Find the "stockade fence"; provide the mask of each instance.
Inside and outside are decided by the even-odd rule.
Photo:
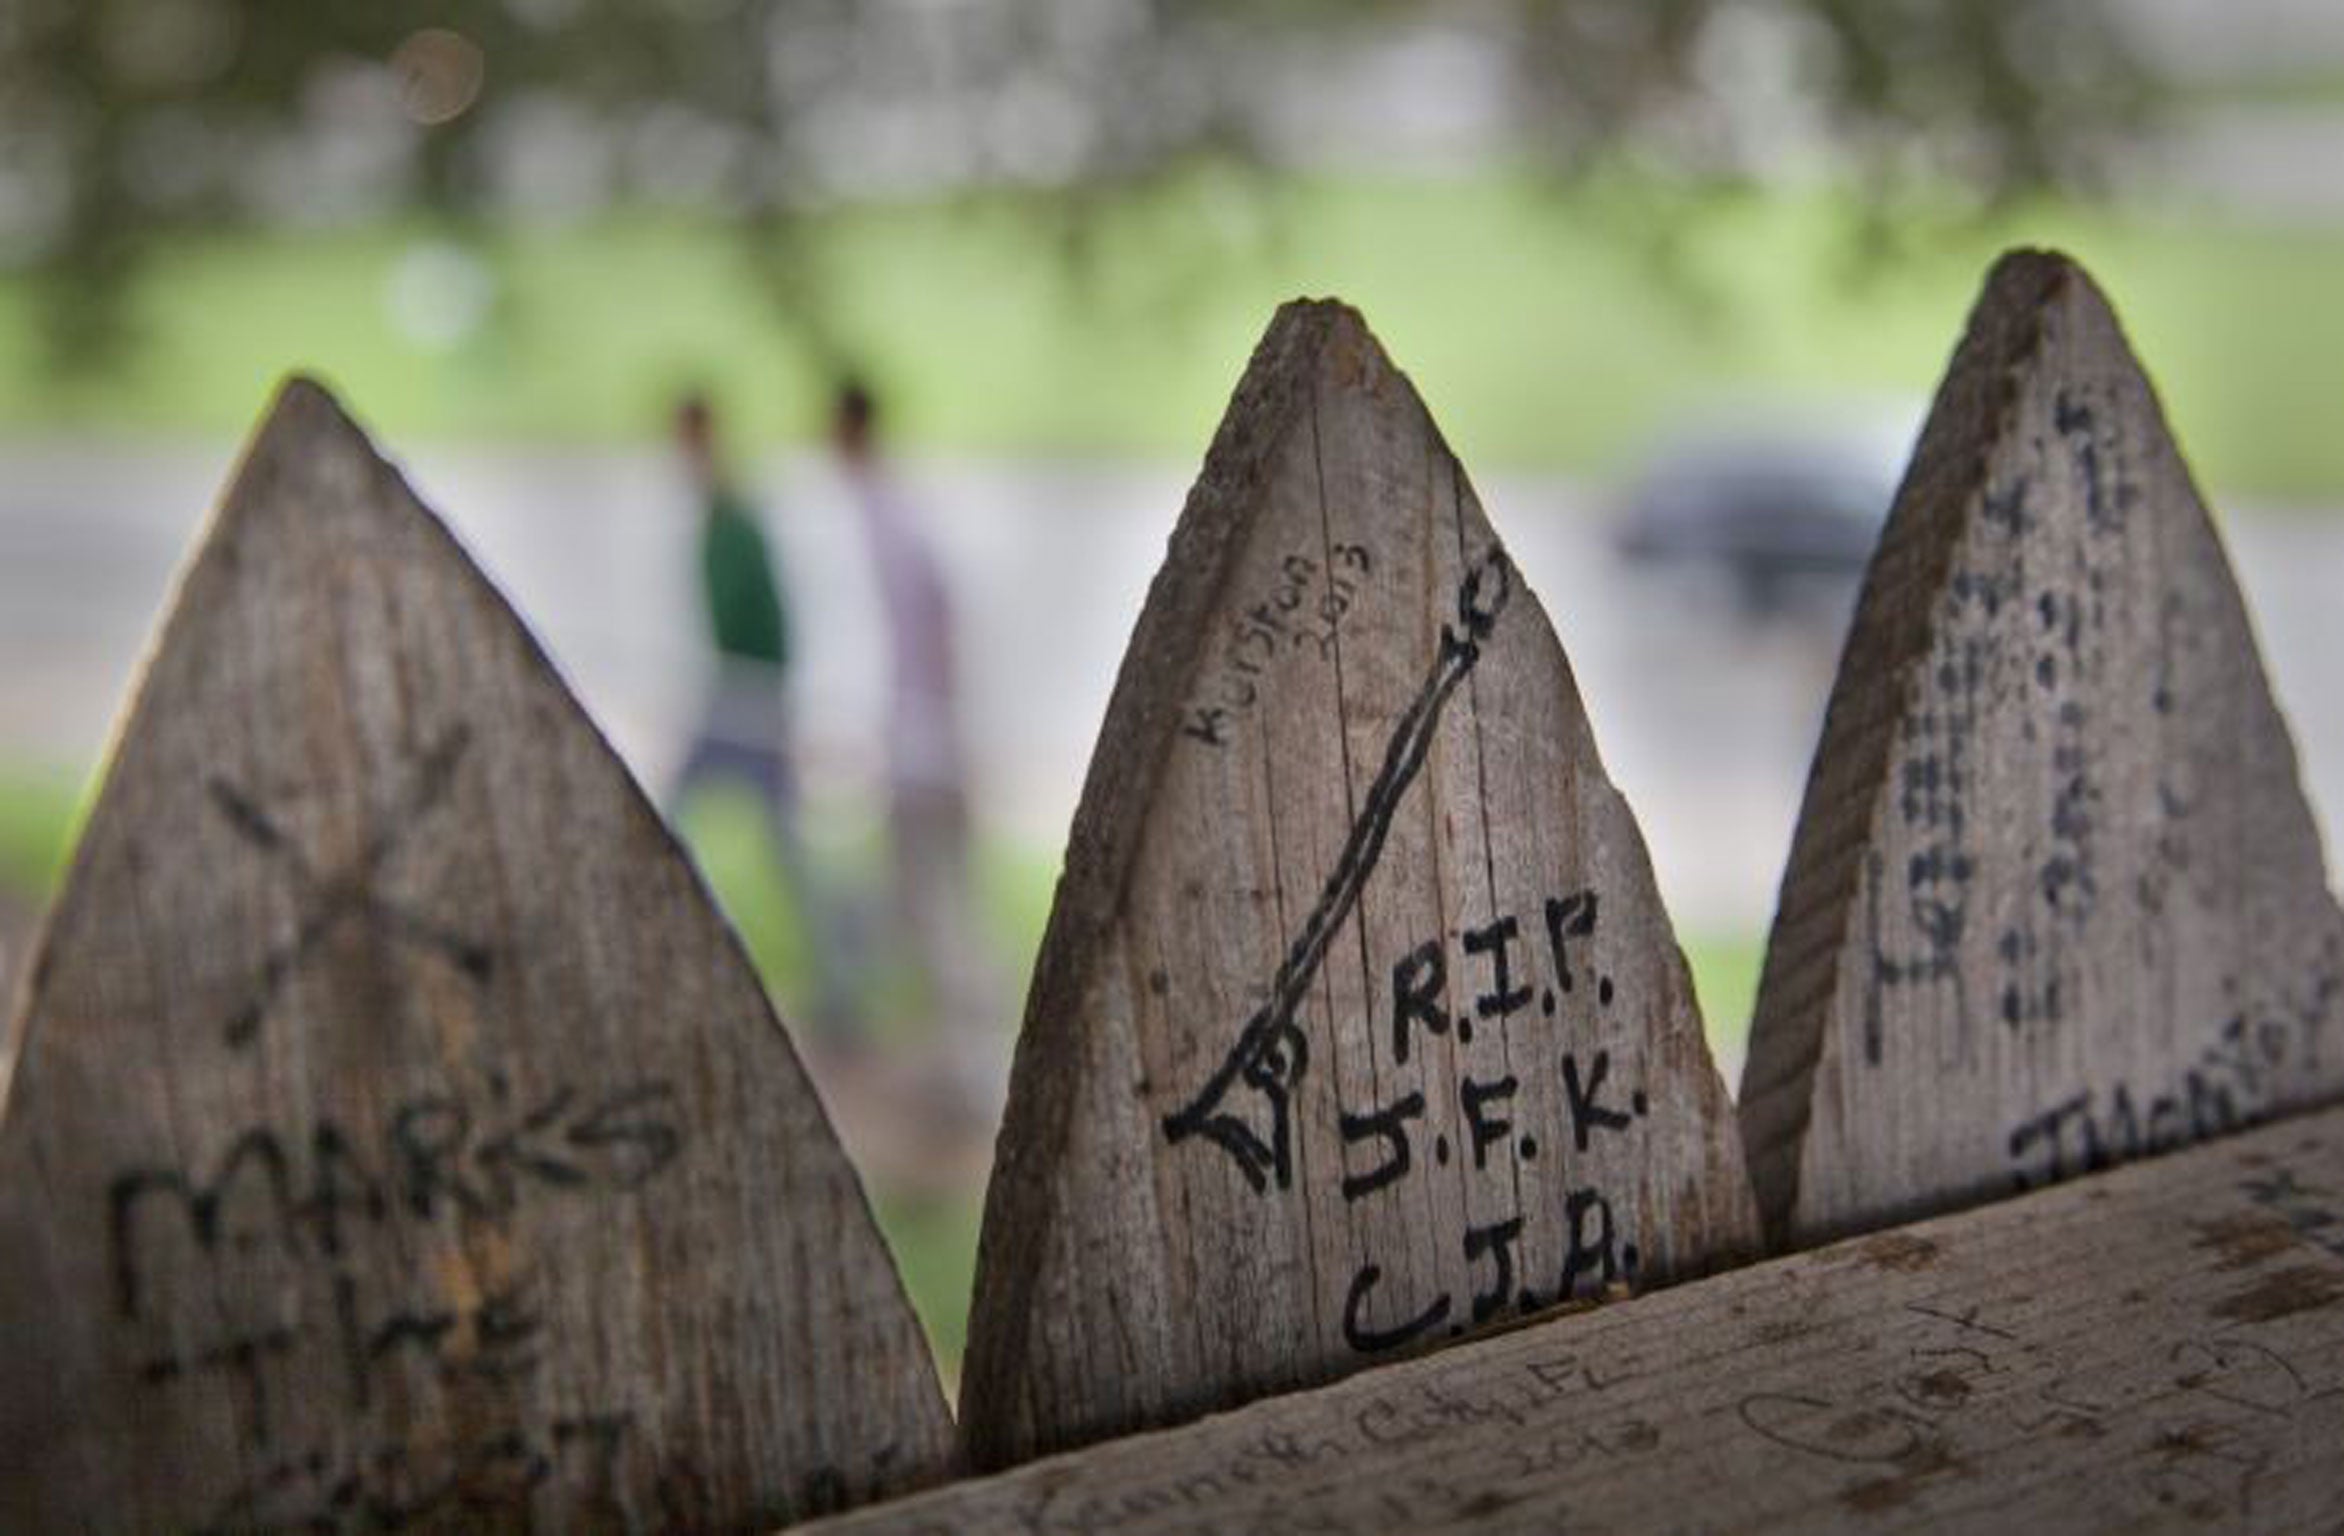
[[[1944,381],[1864,583],[1783,879],[1738,1106],[1721,1083],[1633,814],[1606,776],[1562,646],[1410,384],[1342,305],[1288,305],[1256,350],[1171,539],[1108,707],[1030,993],[987,1202],[957,1420],[849,1164],[745,957],[677,847],[512,612],[322,389],[288,384],[252,443],[174,596],[63,890],[18,975],[0,1080],[0,1529],[23,1530],[755,1529],[829,1515],[866,1530],[1728,1530],[1890,1526],[2324,1529],[2344,1521],[2344,1120],[2344,933],[2288,739],[2216,532],[2106,301],[2063,257],[2017,252],[1993,270]]]

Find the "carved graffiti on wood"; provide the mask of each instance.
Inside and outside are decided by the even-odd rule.
[[[1751,1251],[1756,1229],[1729,1112],[1632,816],[1604,774],[1556,635],[1412,389],[1347,308],[1301,303],[1283,311],[1260,347],[1174,536],[1108,713],[1031,1000],[988,1214],[964,1393],[964,1435],[979,1461],[1001,1462],[1314,1381],[1571,1301],[1686,1275]]]
[[[500,598],[320,389],[293,383],[263,427],[184,580],[40,951],[30,958],[0,1141],[0,1519],[7,1529],[733,1528],[823,1511],[933,1481],[949,1462],[949,1429],[930,1360],[851,1173],[750,968],[657,819]]]

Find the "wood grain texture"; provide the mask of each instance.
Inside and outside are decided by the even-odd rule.
[[[15,994],[17,982],[25,967],[25,959],[38,924],[31,908],[8,892],[0,890],[0,1023],[4,1023],[10,1012],[10,1001]],[[0,1036],[0,1085],[4,1085],[8,1074],[8,1040]]]
[[[1866,581],[1805,797],[1761,982],[1741,1099],[1750,1163],[1771,1236],[1798,1243],[1890,1223],[2192,1140],[2344,1089],[2344,921],[2329,893],[2316,831],[2232,572],[2153,396],[2107,304],[2080,269],[2057,255],[2014,253],[1995,268],[1939,396]]]
[[[1575,1296],[1687,1275],[1753,1252],[1757,1232],[1737,1136],[1632,815],[1604,774],[1562,650],[1414,392],[1348,308],[1303,302],[1279,313],[1241,384],[1148,599],[1103,726],[1029,1003],[986,1213],[962,1398],[964,1445],[992,1466],[1307,1384]]]
[[[751,969],[684,858],[511,611],[323,391],[295,381],[276,402],[182,582],[24,991],[0,1143],[0,1521],[7,1531],[351,1528],[736,1529],[933,1482],[949,1466],[951,1429],[924,1344],[850,1170]]]
[[[859,1513],[815,1529],[845,1533],[1234,1533],[1929,1530],[1994,1532],[2335,1531],[2344,1508],[2344,1111],[2329,1110],[1976,1210],[1861,1238],[1488,1338],[1172,1430],[1137,1436]]]

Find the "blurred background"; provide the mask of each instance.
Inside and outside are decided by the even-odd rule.
[[[1158,0],[479,0],[396,7],[337,0],[0,0],[0,971],[16,960],[62,865],[142,644],[238,443],[287,369],[321,373],[383,440],[528,618],[619,750],[679,822],[810,1053],[950,1370],[958,1348],[998,1087],[1081,776],[1138,603],[1228,393],[1276,302],[1308,292],[1357,303],[1434,410],[1568,646],[1608,764],[1641,816],[1731,1083],[1795,807],[1859,567],[1985,264],[2008,243],[2057,243],[2087,262],[2113,294],[2225,527],[2321,807],[2344,806],[2344,624],[2330,590],[2344,563],[2344,10],[2325,0],[1438,0],[1261,4]],[[711,510],[721,501],[760,531],[787,629],[787,826],[757,770],[671,793],[710,739]],[[940,946],[896,945],[890,893],[907,846],[967,864],[968,901]],[[966,835],[915,841],[905,743],[930,715],[956,727]],[[904,660],[939,623],[950,639],[950,698],[924,696]],[[877,408],[859,448],[841,436],[836,390],[851,375]],[[716,443],[678,437],[677,402],[698,393]]]

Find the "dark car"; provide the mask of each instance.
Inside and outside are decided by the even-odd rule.
[[[1912,441],[1911,418],[1876,410],[1739,422],[1685,433],[1663,442],[1632,483],[1615,534],[1617,549],[1631,561],[1657,568],[1713,573],[1727,581],[1744,615],[1764,619],[1823,604],[1839,605],[1852,591],[1876,543]]]

